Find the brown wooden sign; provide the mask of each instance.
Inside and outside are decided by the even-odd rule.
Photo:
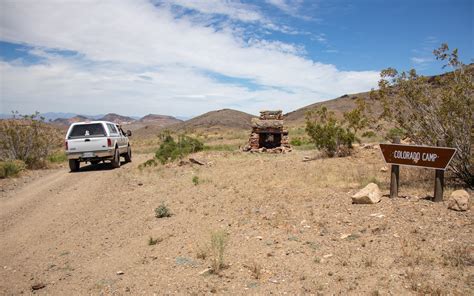
[[[424,146],[406,145],[396,144],[379,144],[386,163],[392,164],[413,166],[445,170],[456,152],[456,148]]]

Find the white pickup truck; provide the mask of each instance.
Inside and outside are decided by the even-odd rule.
[[[131,132],[124,133],[120,125],[111,122],[103,121],[93,121],[89,122],[79,122],[71,124],[66,135],[65,144],[66,153],[69,161],[69,165],[71,172],[75,172],[79,170],[80,166],[80,162],[89,162],[94,165],[101,161],[110,160],[113,167],[116,168],[120,167],[120,156],[124,157],[126,162],[130,162],[132,157],[132,153],[128,137],[131,136]]]

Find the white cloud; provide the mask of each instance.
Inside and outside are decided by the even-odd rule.
[[[185,17],[176,18],[167,7],[157,7],[147,1],[106,1],[98,3],[86,1],[64,2],[21,2],[5,1],[0,4],[0,39],[8,42],[26,44],[35,47],[33,54],[40,55],[45,59],[42,64],[34,65],[0,62],[0,73],[2,77],[1,98],[6,112],[11,109],[50,111],[75,111],[85,113],[96,113],[112,111],[139,115],[152,112],[179,115],[192,115],[218,108],[231,107],[254,113],[263,108],[281,108],[288,111],[322,99],[335,97],[341,94],[368,90],[376,85],[379,73],[371,71],[357,72],[340,71],[334,66],[313,61],[303,56],[305,50],[301,46],[274,41],[252,39],[248,43],[231,29],[216,30],[211,26],[205,26]],[[258,89],[236,82],[224,82],[214,77],[210,73],[251,81]],[[48,49],[70,50],[79,54],[69,56],[52,54]],[[223,11],[229,7],[213,8],[209,6],[208,10]]]
[[[422,64],[431,63],[433,60],[433,58],[421,57],[412,57],[411,60],[414,64]]]

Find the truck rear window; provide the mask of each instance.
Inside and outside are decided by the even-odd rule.
[[[68,138],[72,138],[91,137],[95,137],[106,136],[106,133],[102,124],[98,123],[94,123],[92,124],[81,124],[73,126],[72,130],[69,134]]]

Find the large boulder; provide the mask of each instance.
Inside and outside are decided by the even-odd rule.
[[[467,191],[463,190],[457,190],[451,193],[449,200],[448,198],[448,208],[457,211],[467,211],[469,208],[469,194]]]
[[[382,194],[377,184],[373,183],[368,184],[368,185],[352,196],[352,203],[355,204],[374,204],[380,202]]]

